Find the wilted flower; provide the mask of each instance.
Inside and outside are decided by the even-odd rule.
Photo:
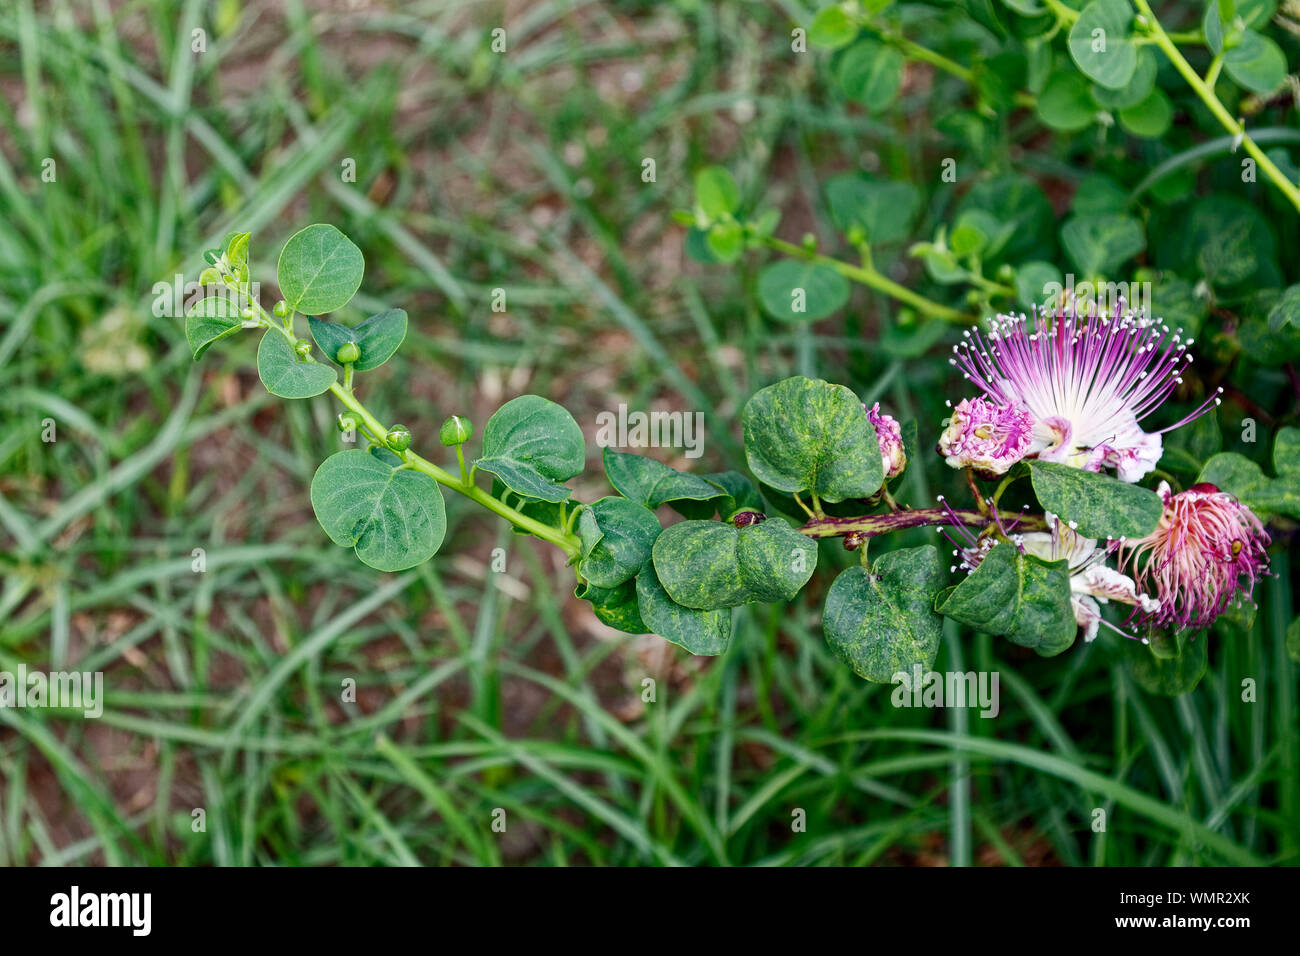
[[[950,466],[960,468],[969,466],[984,474],[1001,475],[1029,452],[1032,444],[1033,420],[1028,411],[1018,406],[1001,407],[981,398],[962,400],[954,409],[939,440],[938,449]]]
[[[891,416],[880,413],[880,403],[876,403],[867,410],[868,417],[875,430],[881,452],[884,471],[886,480],[896,477],[905,469],[907,461],[899,423]]]
[[[1095,539],[1085,538],[1050,515],[1051,532],[1034,532],[1021,535],[1015,538],[1024,552],[1048,560],[1067,560],[1070,578],[1072,607],[1076,622],[1083,629],[1086,642],[1094,640],[1101,622],[1118,631],[1101,617],[1099,603],[1105,604],[1112,600],[1136,606],[1144,613],[1155,613],[1160,607],[1160,601],[1139,591],[1133,579],[1104,564],[1112,549],[1108,547],[1099,547]]]
[[[1256,581],[1267,571],[1268,561],[1265,549],[1270,540],[1259,519],[1233,496],[1208,483],[1200,483],[1175,495],[1166,481],[1157,488],[1165,503],[1160,523],[1150,536],[1120,545],[1120,568],[1131,568],[1139,585],[1157,595],[1159,609],[1141,614],[1140,621],[1160,627],[1203,628],[1219,616],[1238,593],[1249,599]]]
[[[1216,396],[1177,423],[1154,432],[1144,432],[1139,424],[1169,396],[1192,360],[1179,331],[1139,313],[1125,312],[1121,301],[1110,317],[1081,309],[1078,303],[1056,314],[1035,312],[1034,318],[999,315],[992,322],[986,340],[978,330],[966,332],[967,341],[955,347],[954,364],[995,403],[1002,406],[1024,406],[1032,416],[1034,428],[1032,456],[1094,471],[1113,466],[1121,480],[1135,482],[1152,470],[1162,454],[1162,434],[1196,418],[1220,400]]]

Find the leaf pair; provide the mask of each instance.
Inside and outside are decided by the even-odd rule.
[[[817,543],[775,518],[739,529],[726,522],[690,520],[666,528],[653,544],[653,563],[657,577],[672,600],[685,607],[703,610],[731,607],[747,603],[791,600],[808,580],[817,566]]]

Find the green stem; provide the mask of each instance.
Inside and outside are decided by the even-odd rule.
[[[437,482],[459,493],[509,521],[518,528],[555,545],[564,551],[572,562],[580,556],[580,543],[578,537],[566,529],[553,527],[526,515],[500,501],[474,484],[472,474],[466,474],[463,454],[457,445],[462,475],[458,477],[409,450],[399,453],[405,464],[432,477]],[[334,382],[328,390],[360,421],[362,426],[381,445],[389,430],[358,400],[345,379],[345,383]],[[273,321],[260,304],[254,301],[252,305],[259,313],[268,327],[278,330],[293,344],[295,340],[291,313],[282,325]],[[315,361],[309,356],[307,361]]]
[[[1232,115],[1221,102],[1214,91],[1191,66],[1165,31],[1150,6],[1148,0],[1134,0],[1144,19],[1145,26],[1158,46],[1218,121],[1233,135],[1239,137],[1243,146],[1258,165],[1300,212],[1300,187],[1289,181],[1279,168],[1245,132],[1244,124]]]
[[[974,71],[949,58],[900,35],[890,32],[882,32],[880,36],[910,59],[927,63],[969,84],[974,85]],[[1027,92],[1017,91],[1012,98],[1018,106],[1033,108],[1037,102],[1036,97]]]
[[[969,324],[977,321],[975,317],[928,299],[887,278],[872,267],[856,266],[774,237],[766,237],[764,241],[768,247],[795,258],[832,268],[847,279],[866,285],[914,308],[928,316],[956,323]]]
[[[1067,6],[1060,0],[1044,0],[1045,3],[1054,14],[1059,22],[1065,25],[1071,25],[1080,15],[1080,11],[1075,10]]]
[[[441,484],[457,492],[509,521],[517,527],[564,550],[572,561],[580,555],[580,543],[576,535],[564,529],[553,527],[526,515],[498,500],[473,483],[464,471],[463,456],[461,462],[463,477],[459,478],[408,449],[401,454],[405,462],[411,467],[428,475]],[[345,390],[336,382],[329,389],[342,404],[359,417],[369,430],[380,435],[386,435],[388,430],[365,407],[353,394]]]

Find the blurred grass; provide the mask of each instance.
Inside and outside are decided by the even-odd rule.
[[[236,338],[192,364],[178,320],[151,314],[155,283],[195,277],[201,252],[232,228],[253,230],[254,273],[269,283],[282,239],[311,220],[337,222],[367,253],[367,277],[352,314],[401,305],[414,322],[401,356],[361,384],[380,416],[409,423],[425,448],[449,412],[482,421],[505,398],[529,390],[565,403],[592,436],[596,411],[627,405],[702,410],[708,418],[707,470],[738,464],[738,410],[749,391],[794,371],[837,379],[921,419],[941,377],[926,363],[892,363],[870,339],[888,304],[858,291],[854,308],[803,337],[765,322],[752,303],[753,272],[704,271],[685,263],[670,209],[687,204],[690,173],[705,161],[725,160],[787,211],[783,231],[823,230],[817,182],[867,150],[904,169],[923,154],[926,122],[907,98],[897,117],[868,119],[823,97],[809,65],[787,54],[798,5],[540,2],[523,5],[135,2],[16,1],[0,15],[0,364],[5,427],[0,435],[0,667],[104,669],[109,697],[99,722],[56,711],[0,711],[0,863],[363,864],[1169,864],[1297,862],[1300,812],[1296,674],[1282,643],[1293,612],[1287,557],[1279,554],[1252,632],[1213,644],[1211,672],[1194,694],[1173,702],[1140,693],[1099,642],[1046,662],[989,638],[949,634],[936,668],[999,670],[1004,691],[1000,718],[902,709],[830,658],[817,615],[829,574],[796,606],[741,608],[730,653],[717,660],[692,659],[655,638],[629,638],[594,625],[556,558],[452,501],[447,547],[432,563],[400,575],[377,575],[328,542],[311,515],[305,489],[319,460],[339,446],[329,403],[268,400],[251,368],[252,343]],[[489,53],[486,32],[504,21],[510,54]],[[1259,704],[1234,706],[1244,677],[1259,681]],[[506,581],[486,571],[492,547],[508,550]],[[596,455],[580,497],[603,494]],[[657,158],[658,182],[641,182],[642,157]],[[207,52],[191,54],[193,27],[207,30]],[[496,287],[508,290],[508,313],[490,311]],[[357,681],[357,703],[339,703],[346,679]],[[57,182],[40,180],[44,158],[56,160]],[[925,475],[915,468],[911,493],[929,496]],[[42,442],[43,419],[55,419],[58,441]],[[643,678],[656,680],[656,701],[641,702]],[[205,810],[206,833],[191,829],[193,809]],[[824,545],[826,569],[845,557]],[[339,178],[350,157],[357,183]]]

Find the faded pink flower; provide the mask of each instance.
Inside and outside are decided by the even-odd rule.
[[[1162,453],[1162,434],[1196,418],[1218,402],[1217,394],[1184,419],[1157,431],[1144,432],[1139,423],[1160,406],[1179,383],[1192,360],[1180,332],[1142,314],[1125,311],[1121,301],[1110,316],[1082,310],[1077,303],[1054,314],[1035,311],[1034,317],[1001,315],[990,321],[989,332],[966,331],[967,341],[953,348],[957,356],[950,360],[995,403],[1002,406],[1022,406],[1032,415],[1035,443],[1029,455],[1093,471],[1113,466],[1119,479],[1134,483],[1153,470]]]
[[[891,416],[880,413],[880,407],[878,402],[867,410],[868,417],[876,432],[882,456],[882,461],[886,480],[896,477],[905,469],[907,461],[899,423]]]
[[[1022,406],[1001,407],[983,398],[962,400],[954,409],[939,440],[938,450],[954,468],[972,467],[983,475],[1002,475],[1030,451],[1033,439],[1033,419]]]
[[[1153,593],[1159,600],[1159,610],[1138,615],[1140,622],[1156,626],[1199,629],[1208,626],[1238,594],[1250,600],[1255,582],[1267,572],[1268,560],[1265,548],[1271,542],[1259,519],[1235,497],[1206,482],[1174,495],[1166,481],[1157,488],[1164,500],[1164,513],[1154,533],[1142,539],[1120,544],[1120,569],[1131,568],[1138,586]]]

